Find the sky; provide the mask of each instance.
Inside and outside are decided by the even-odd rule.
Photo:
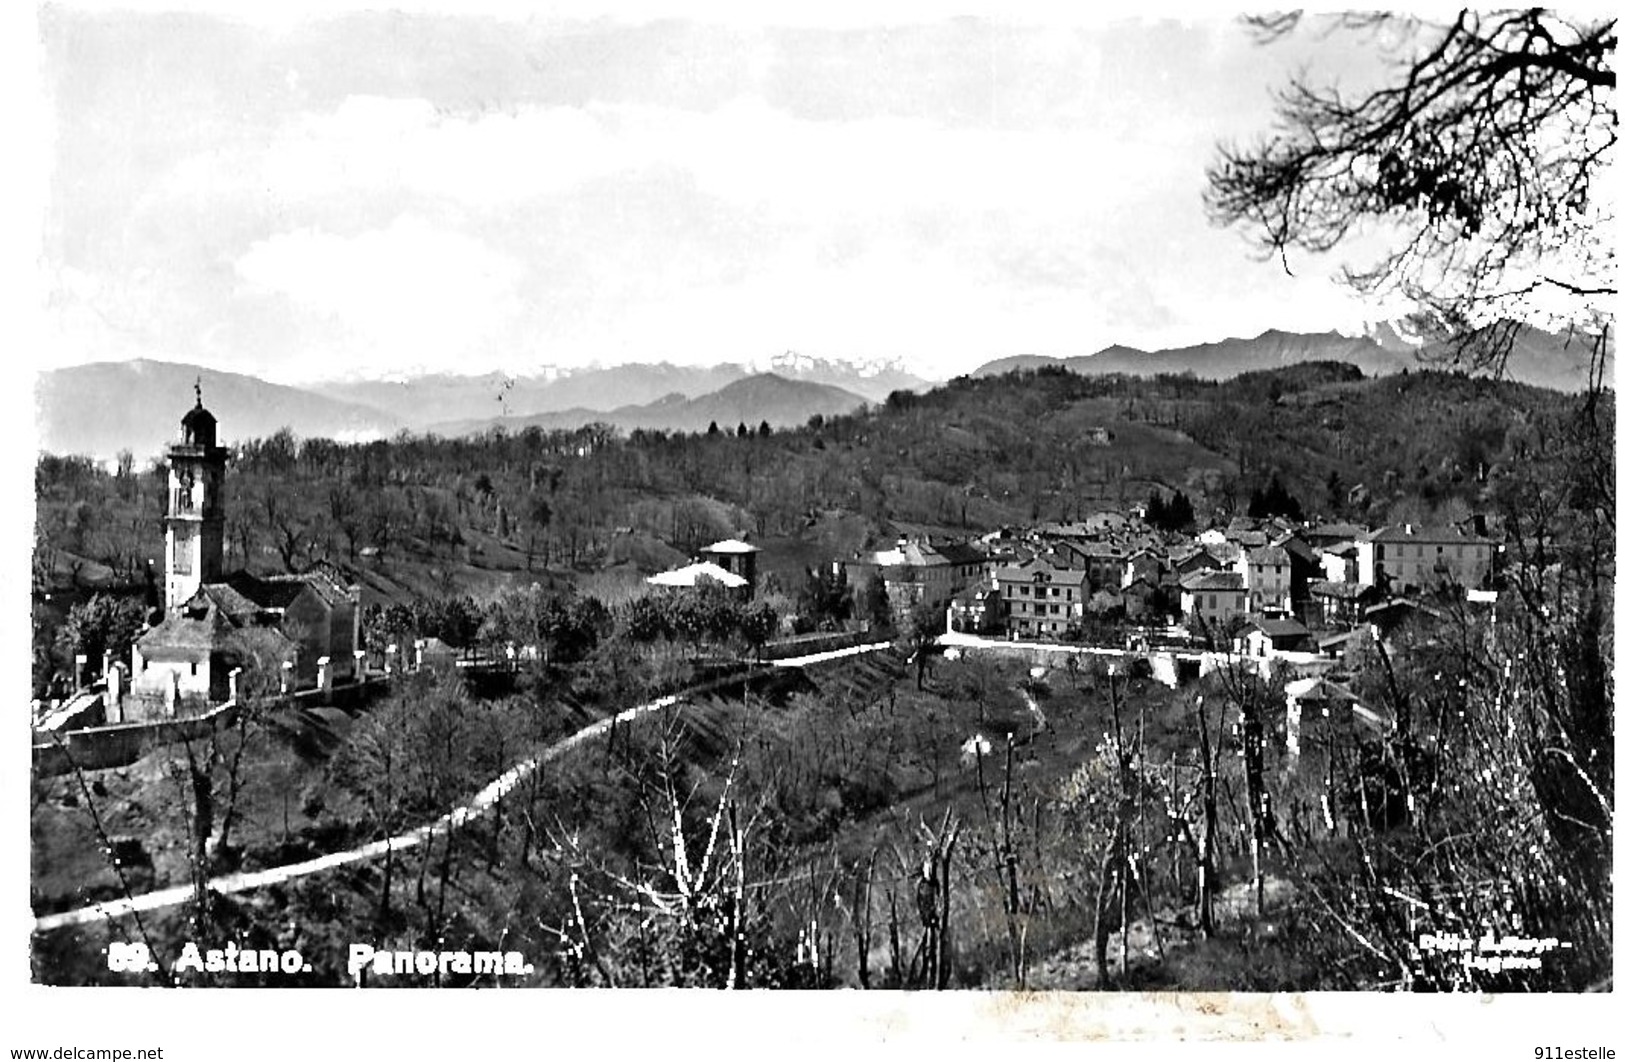
[[[1353,332],[1390,311],[1362,303],[1330,278],[1359,254],[1261,261],[1239,233],[1210,226],[1201,204],[1205,170],[1221,141],[1248,141],[1269,129],[1272,91],[1295,72],[1356,85],[1381,71],[1381,48],[1310,34],[1262,47],[1232,18],[1089,21],[1080,16],[936,15],[922,8],[863,5],[781,22],[697,8],[686,18],[556,7],[547,20],[493,7],[470,14],[202,7],[180,12],[51,5],[39,11],[37,61],[44,164],[39,368],[142,357],[250,373],[285,383],[432,372],[513,372],[632,361],[757,362],[787,350],[827,359],[894,359],[927,378],[946,378],[1003,355],[1084,355],[1116,342],[1151,349],[1280,330]]]

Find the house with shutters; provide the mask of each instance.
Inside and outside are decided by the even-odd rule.
[[[1022,564],[997,568],[994,576],[1004,607],[1006,629],[1013,637],[1055,637],[1064,635],[1070,625],[1082,617],[1089,595],[1089,579],[1084,571],[1059,565],[1052,557],[1039,557]]]
[[[1377,529],[1356,540],[1358,581],[1375,585],[1389,593],[1405,593],[1437,589],[1446,584],[1478,589],[1486,583],[1491,573],[1496,543],[1488,537],[1455,527],[1428,527],[1412,524],[1397,524]]]
[[[1184,577],[1180,583],[1180,606],[1186,628],[1193,633],[1201,633],[1204,628],[1220,629],[1232,620],[1247,613],[1247,591],[1242,574],[1234,571],[1200,571]]]
[[[870,580],[882,579],[894,616],[900,619],[916,608],[945,609],[953,596],[985,576],[989,567],[986,554],[966,543],[944,543],[938,546],[925,538],[905,536],[897,540],[895,546],[860,554],[843,563],[841,569],[855,596],[861,596]]]
[[[1242,549],[1236,563],[1248,592],[1249,611],[1256,612],[1276,611],[1289,612],[1292,606],[1292,557],[1283,547],[1268,545],[1260,545]]]

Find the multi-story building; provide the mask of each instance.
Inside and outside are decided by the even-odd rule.
[[[1247,611],[1247,589],[1240,573],[1233,571],[1202,571],[1186,576],[1180,583],[1181,609],[1187,629],[1198,634],[1204,627],[1221,628],[1235,617],[1245,615]]]
[[[1034,637],[1063,635],[1072,623],[1081,618],[1089,597],[1089,581],[1085,571],[1060,566],[1049,557],[1039,557],[1022,564],[998,568],[994,576],[1004,607],[1007,631],[1014,636]]]
[[[1357,540],[1358,581],[1375,585],[1391,593],[1433,589],[1446,585],[1478,588],[1485,584],[1491,572],[1495,545],[1489,538],[1454,528],[1433,528],[1410,524],[1382,527]]]
[[[923,539],[901,538],[894,547],[859,555],[843,565],[844,574],[855,596],[860,596],[871,580],[878,578],[883,581],[894,617],[901,618],[917,608],[945,608],[952,596],[987,575],[986,556],[969,545],[957,543],[935,546]]]
[[[1249,610],[1253,612],[1290,611],[1292,604],[1292,559],[1287,550],[1279,546],[1263,545],[1251,548],[1243,548],[1236,562],[1236,569],[1242,576],[1248,592]]]

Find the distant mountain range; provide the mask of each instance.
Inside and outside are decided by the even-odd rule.
[[[1029,355],[1001,358],[978,367],[971,375],[979,377],[1056,365],[1084,375],[1145,375],[1189,373],[1201,379],[1223,380],[1242,373],[1272,369],[1313,361],[1337,361],[1355,364],[1366,375],[1388,375],[1408,368],[1449,367],[1452,359],[1447,340],[1417,345],[1397,326],[1383,321],[1372,327],[1369,335],[1350,337],[1335,332],[1302,334],[1270,330],[1250,339],[1234,338],[1212,343],[1150,352],[1116,344],[1091,355],[1063,358]],[[1505,377],[1518,382],[1564,391],[1579,391],[1587,384],[1588,350],[1584,337],[1571,340],[1533,328],[1523,329],[1508,358]]]
[[[548,370],[527,377],[428,375],[397,382],[361,381],[292,387],[269,383],[252,376],[149,360],[84,365],[43,373],[36,390],[40,447],[48,452],[85,454],[106,460],[127,448],[142,462],[163,452],[192,400],[192,383],[201,377],[205,404],[220,418],[227,441],[265,437],[286,426],[298,436],[360,441],[408,430],[460,435],[501,425],[510,430],[575,427],[598,420],[621,428],[702,431],[714,420],[723,431],[766,421],[775,428],[798,426],[815,413],[827,416],[848,412],[864,402],[879,403],[893,390],[929,390],[934,384],[889,362],[857,364],[786,354],[765,360],[765,372],[734,364],[700,367],[645,363],[581,370]],[[1418,347],[1404,330],[1378,325],[1361,337],[1267,331],[1258,336],[1151,352],[1118,345],[1081,357],[1016,356],[990,361],[972,373],[977,376],[1059,365],[1081,374],[1189,373],[1209,380],[1319,360],[1350,362],[1369,375],[1385,375],[1435,362],[1448,353],[1442,343]],[[1586,385],[1586,343],[1528,328],[1508,358],[1508,378],[1556,390],[1577,391]]]
[[[909,373],[892,361],[850,362],[828,360],[787,352],[750,367],[736,362],[707,366],[685,366],[662,363],[544,371],[529,375],[486,374],[481,376],[427,375],[401,381],[358,381],[319,385],[329,396],[383,410],[410,428],[419,429],[494,418],[531,418],[539,414],[568,414],[567,420],[548,424],[580,423],[580,411],[604,412],[660,402],[672,395],[690,397],[708,395],[738,381],[762,375],[832,387],[858,395],[865,401],[880,402],[893,390],[930,388],[933,382]]]
[[[220,421],[225,441],[268,437],[285,425],[301,436],[356,440],[392,435],[404,425],[387,412],[297,388],[274,384],[252,376],[187,365],[141,359],[132,361],[86,364],[40,374],[35,391],[39,447],[47,452],[81,454],[107,460],[126,448],[141,462],[161,454],[178,436],[180,420],[194,403],[194,383],[200,383],[205,404]]]
[[[510,416],[457,421],[433,425],[428,429],[444,436],[469,434],[499,426],[511,432],[534,426],[546,429],[578,427],[589,422],[603,422],[628,431],[640,428],[679,431],[706,431],[712,422],[731,434],[742,423],[755,430],[764,420],[773,428],[797,427],[815,414],[830,416],[851,412],[867,400],[862,396],[835,386],[764,373],[738,379],[713,392],[693,398],[675,392],[648,403],[626,405],[607,411],[577,408],[522,417]]]

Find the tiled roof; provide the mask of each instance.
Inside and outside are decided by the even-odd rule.
[[[1287,550],[1278,546],[1263,546],[1247,551],[1247,560],[1250,565],[1257,565],[1272,564],[1285,566],[1290,564],[1291,556]]]
[[[1301,637],[1309,635],[1309,629],[1297,620],[1292,618],[1258,618],[1249,620],[1248,625],[1260,631],[1271,638],[1292,637]]]
[[[1396,542],[1441,543],[1488,543],[1492,540],[1449,527],[1426,527],[1418,525],[1390,525],[1371,532],[1364,539],[1373,542]]]
[[[307,586],[325,603],[333,607],[348,601],[348,591],[328,572],[318,567],[302,573],[272,576],[262,581],[277,588],[271,592],[279,598],[285,598],[289,605],[298,596],[300,588]]]
[[[1307,592],[1314,596],[1335,598],[1345,600],[1355,600],[1373,592],[1374,588],[1371,584],[1355,582],[1338,582],[1326,580],[1310,580],[1307,585]]]
[[[256,576],[246,571],[237,571],[229,575],[218,584],[210,584],[223,587],[230,593],[222,593],[222,599],[232,602],[227,609],[234,612],[241,608],[241,599],[245,599],[260,610],[285,609],[299,596],[307,584],[300,576],[288,575],[265,578]]]
[[[982,552],[965,543],[948,543],[937,547],[937,552],[951,564],[960,565],[971,565],[984,563],[987,558]]]
[[[252,622],[262,610],[262,606],[242,593],[231,583],[221,583],[205,584],[201,592],[209,596],[221,610],[235,622],[241,624]]]
[[[1344,687],[1319,676],[1315,676],[1292,681],[1286,684],[1285,691],[1287,695],[1299,701],[1345,701],[1352,702],[1357,699],[1353,693]]]
[[[1049,583],[1063,585],[1083,585],[1087,583],[1087,573],[1083,570],[1064,567],[1055,564],[1046,558],[1038,558],[1019,565],[1002,567],[997,570],[997,578],[1001,584],[1006,582],[1023,583],[1033,583],[1038,575],[1044,575]]]
[[[984,579],[954,595],[951,601],[961,604],[968,605],[986,601],[990,596],[998,593],[990,580]]]
[[[1360,535],[1366,534],[1368,529],[1362,525],[1350,523],[1323,523],[1308,527],[1305,533],[1316,538],[1352,539]]]
[[[1187,576],[1179,582],[1182,589],[1194,591],[1241,591],[1245,589],[1243,577],[1240,573],[1227,571],[1223,572],[1201,571]]]
[[[179,649],[209,651],[223,648],[236,627],[215,602],[201,592],[184,605],[170,610],[161,622],[141,636],[136,642],[144,655],[151,656],[154,652],[169,649]]]

